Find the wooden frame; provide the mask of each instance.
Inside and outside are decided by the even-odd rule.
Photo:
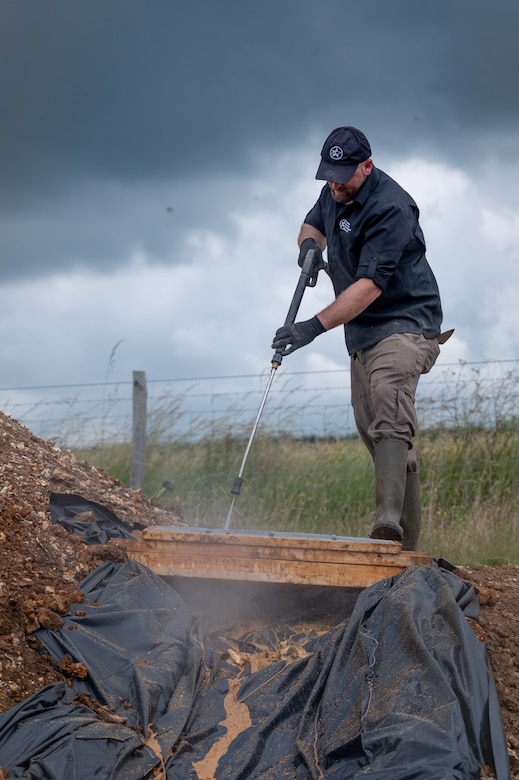
[[[400,544],[387,541],[313,534],[285,534],[277,532],[243,531],[227,531],[219,529],[188,528],[176,526],[156,526],[143,529],[140,539],[125,542],[129,557],[145,565],[158,575],[203,578],[349,587],[367,587],[381,580],[399,573],[410,565],[431,565],[432,559],[422,552],[402,552]]]

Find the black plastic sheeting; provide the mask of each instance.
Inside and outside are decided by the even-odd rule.
[[[414,567],[361,591],[349,619],[322,635],[298,639],[308,654],[291,662],[278,660],[255,672],[224,662],[226,641],[216,633],[209,635],[172,587],[139,563],[107,563],[94,570],[81,585],[86,602],[71,607],[60,631],[39,630],[36,634],[57,661],[66,653],[89,669],[88,677],[48,686],[0,717],[0,766],[12,778],[51,778],[55,780],[150,780],[157,777],[169,780],[325,779],[369,778],[398,780],[479,779],[482,764],[494,767],[498,780],[509,780],[507,751],[497,696],[484,645],[479,642],[465,617],[478,615],[477,593],[471,585],[439,567]],[[98,717],[85,702],[85,693],[111,710],[111,720]],[[240,652],[257,649],[244,640],[237,643]],[[265,645],[271,641],[266,626]]]
[[[116,514],[106,507],[75,494],[51,493],[49,507],[50,516],[53,523],[61,525],[70,532],[82,536],[86,544],[104,544],[113,538],[131,539],[135,538]],[[89,520],[81,520],[81,515],[89,514]]]

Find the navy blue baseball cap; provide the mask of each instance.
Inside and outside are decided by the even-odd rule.
[[[324,143],[321,153],[321,161],[315,178],[339,184],[346,184],[353,176],[359,163],[366,161],[371,155],[371,148],[365,135],[355,127],[347,126],[337,128],[332,131]]]

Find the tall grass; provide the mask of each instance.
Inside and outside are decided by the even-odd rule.
[[[423,504],[421,549],[458,565],[519,563],[518,465],[519,461],[518,375],[516,370],[495,376],[489,365],[490,377],[477,368],[467,372],[446,371],[434,398],[418,398],[420,432],[415,443],[419,454]],[[245,465],[242,490],[235,500],[231,528],[331,534],[359,537],[368,536],[374,520],[374,480],[372,459],[358,437],[304,439],[259,427]],[[184,397],[164,395],[148,415],[148,439],[143,490],[150,498],[162,492],[159,502],[176,510],[186,524],[223,529],[232,499],[231,490],[246,449],[251,428],[244,425],[241,429],[224,418],[189,426],[189,436],[178,434],[183,422]],[[128,485],[130,480],[131,444],[108,445],[103,438],[98,446],[75,452],[79,457],[101,467]],[[283,430],[298,430],[294,420],[290,421],[291,407],[286,403]],[[175,484],[173,492],[160,491],[165,481]]]
[[[418,435],[417,446],[420,455],[423,501],[422,550],[459,565],[519,563],[519,513],[517,508],[519,445],[519,424],[512,422],[489,430],[470,426],[447,430],[425,431]],[[258,432],[245,467],[241,492],[235,499],[231,528],[333,534],[360,537],[369,536],[374,516],[373,466],[369,455],[358,437],[329,440],[304,440]],[[222,426],[193,441],[163,441],[161,435],[149,437],[143,491],[153,498],[166,480],[174,483],[174,492],[164,492],[159,500],[162,505],[174,508],[188,524],[205,527],[224,527],[232,496],[230,491],[241,464],[247,441],[245,433],[232,436]],[[109,450],[105,447],[78,452],[77,456],[102,467],[128,485],[131,454],[130,445],[121,444]]]

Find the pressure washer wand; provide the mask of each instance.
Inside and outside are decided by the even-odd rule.
[[[271,369],[269,377],[258,412],[249,439],[238,474],[234,481],[231,491],[233,495],[225,525],[226,530],[230,527],[231,519],[236,496],[240,494],[243,481],[243,472],[263,411],[277,368],[281,365],[283,357],[283,349],[278,349],[273,356],[271,363]],[[314,266],[315,250],[311,249],[307,253],[305,257],[298,282],[285,320],[285,326],[294,324],[305,290],[307,286],[314,287],[317,282],[318,271],[322,268],[326,268],[326,264],[318,267]]]

